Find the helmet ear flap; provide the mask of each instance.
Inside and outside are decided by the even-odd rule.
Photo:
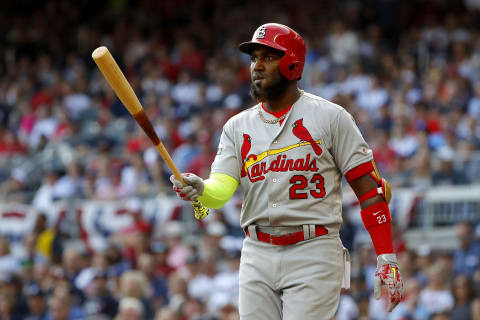
[[[291,59],[289,59],[284,56],[280,62],[279,68],[282,75],[289,80],[296,80],[300,77],[298,77],[299,70],[299,62]]]

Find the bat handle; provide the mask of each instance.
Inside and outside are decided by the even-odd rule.
[[[161,140],[155,147],[160,154],[167,165],[170,169],[177,180],[181,181],[184,186],[187,185],[184,180],[180,172],[175,164],[171,158],[168,152],[165,148]],[[191,203],[194,211],[195,219],[202,219],[206,217],[209,213],[209,209],[201,204],[198,200],[191,201]]]

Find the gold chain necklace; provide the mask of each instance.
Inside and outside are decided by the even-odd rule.
[[[262,106],[260,103],[257,108],[258,113],[261,119],[264,123],[271,124],[275,124],[285,119],[285,118],[293,107],[293,105],[290,109],[290,110],[280,117],[272,120],[270,119],[266,119],[263,114],[261,108],[262,110]],[[304,91],[305,90],[300,90],[300,95],[303,95]]]
[[[280,117],[272,120],[268,119],[265,118],[261,110],[261,105],[259,104],[257,108],[259,115],[263,122],[269,124],[274,124],[279,122],[283,120],[289,112],[289,111]]]

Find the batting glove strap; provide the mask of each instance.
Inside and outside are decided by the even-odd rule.
[[[374,280],[374,294],[377,300],[381,298],[382,292],[382,287],[385,287],[388,298],[388,312],[391,312],[403,298],[404,294],[404,285],[402,277],[398,267],[398,263],[395,254],[384,254],[377,257],[377,267]]]
[[[196,175],[191,173],[186,173],[181,175],[183,179],[187,185],[185,187],[173,174],[170,178],[170,182],[171,181],[173,185],[173,189],[181,199],[186,201],[197,200],[199,196],[203,194],[204,187],[204,183],[202,179]]]

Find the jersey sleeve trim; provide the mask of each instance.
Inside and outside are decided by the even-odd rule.
[[[356,166],[346,172],[345,175],[346,180],[349,182],[353,181],[375,170],[372,161],[368,161]]]

